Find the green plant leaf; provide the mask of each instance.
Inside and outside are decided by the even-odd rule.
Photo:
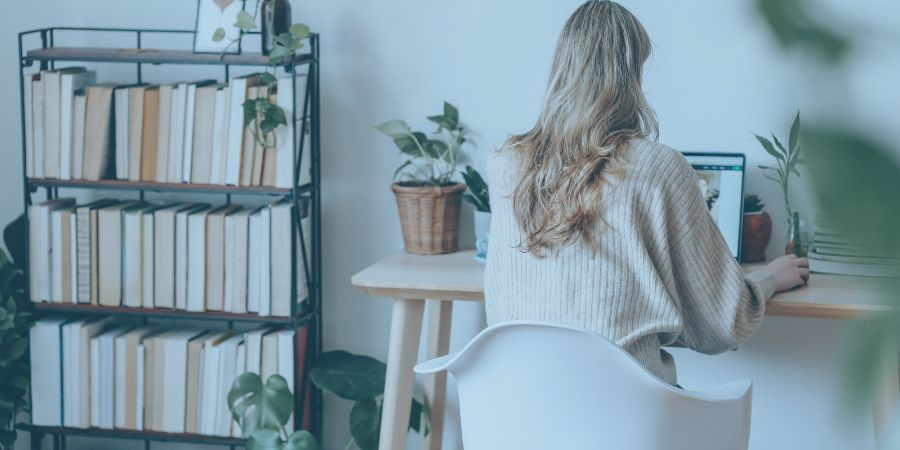
[[[238,14],[236,24],[234,25],[243,31],[248,31],[256,29],[256,24],[254,19],[252,15],[246,11],[242,11]]]
[[[261,429],[255,431],[249,435],[246,447],[247,450],[283,450],[283,443],[277,431],[269,429]]]
[[[377,450],[379,441],[381,417],[381,405],[372,398],[356,400],[351,411],[349,421],[351,434],[354,440],[361,450]]]
[[[445,101],[444,104],[444,116],[449,122],[451,126],[448,128],[452,130],[455,129],[459,126],[459,113],[456,107],[449,103]]]
[[[774,134],[773,133],[772,138],[777,148],[781,151],[783,155],[787,156],[789,153],[788,151],[782,144]]]
[[[258,80],[258,84],[264,86],[269,86],[273,85],[277,83],[276,77],[272,74],[267,72],[262,72],[264,73],[259,74]]]
[[[2,367],[21,357],[26,351],[28,347],[28,339],[18,336],[14,336],[14,338],[9,345],[1,355],[0,353],[0,367]]]
[[[376,129],[386,135],[394,139],[395,139],[412,134],[412,131],[405,121],[401,120],[392,120],[383,123],[377,126]]]
[[[294,41],[294,37],[289,33],[285,32],[280,34],[276,36],[276,42],[281,45],[288,48],[292,48]]]
[[[257,99],[247,99],[243,104],[243,110],[244,126],[245,128],[256,121],[257,115]]]
[[[297,430],[292,433],[282,447],[282,450],[319,450],[319,446],[318,442],[312,434],[305,430]]]
[[[426,118],[430,121],[436,123],[440,127],[439,130],[442,129],[453,130],[453,124],[450,119],[442,115],[438,116],[429,116]]]
[[[6,226],[3,233],[4,241],[7,250],[9,251],[9,255],[13,262],[20,270],[24,269],[27,251],[27,241],[25,237],[27,230],[27,224],[25,215],[21,214],[16,219]]]
[[[298,23],[294,24],[290,27],[290,33],[293,37],[293,38],[298,40],[303,39],[309,36],[310,32],[310,28],[306,25]]]
[[[755,135],[756,138],[766,151],[768,153],[779,161],[784,161],[784,157],[780,152],[776,151],[771,141],[764,137],[757,135]]]
[[[220,42],[224,40],[226,36],[226,32],[223,27],[222,29],[221,27],[216,29],[212,37],[213,42]]]
[[[279,375],[271,375],[264,386],[260,377],[256,373],[247,372],[235,379],[227,398],[228,405],[233,417],[240,425],[245,436],[251,435],[258,430],[280,430],[287,422],[293,410],[293,397],[286,381]]]
[[[827,62],[834,63],[839,61],[846,56],[851,48],[851,41],[845,34],[837,31],[827,25],[823,25],[818,19],[814,5],[802,0],[756,0],[755,3],[758,11],[762,16],[783,48],[809,50],[812,55],[818,57]]]
[[[385,364],[371,357],[359,355],[355,355],[345,351],[330,351],[322,354],[310,374],[312,382],[319,388],[348,400],[358,400],[377,397],[383,393],[386,368]]]
[[[789,147],[792,151],[796,151],[798,148],[800,132],[800,115],[799,111],[798,111],[792,125],[789,136]]]

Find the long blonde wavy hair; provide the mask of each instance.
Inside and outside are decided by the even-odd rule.
[[[601,222],[602,194],[605,176],[623,172],[625,151],[633,138],[655,138],[658,132],[656,117],[646,100],[642,87],[642,69],[651,52],[651,42],[643,26],[627,9],[615,2],[590,0],[579,7],[567,21],[558,39],[544,106],[536,125],[528,132],[510,137],[506,147],[516,151],[521,162],[520,179],[512,195],[513,209],[517,222],[524,234],[521,250],[542,256],[545,250],[558,249],[581,240],[594,251],[598,250],[595,235]]]

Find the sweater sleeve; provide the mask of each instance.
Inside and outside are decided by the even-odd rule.
[[[670,289],[675,296],[683,317],[683,329],[679,340],[687,347],[706,354],[716,354],[735,348],[754,333],[761,324],[764,314],[765,302],[775,293],[775,278],[765,270],[746,274],[731,253],[707,207],[699,188],[697,175],[682,155],[677,155],[669,181],[667,209],[671,263],[674,286]]]

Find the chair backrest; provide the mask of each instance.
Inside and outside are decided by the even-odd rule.
[[[752,388],[750,381],[736,382],[705,392],[686,391],[669,385],[648,372],[629,354],[602,336],[568,327],[538,322],[508,322],[489,327],[472,340],[462,351],[420,364],[415,368],[420,374],[447,370],[455,377],[458,388],[463,442],[466,450],[494,450],[498,449],[537,450],[557,449],[576,450],[599,449],[634,450],[746,450],[749,439]]]

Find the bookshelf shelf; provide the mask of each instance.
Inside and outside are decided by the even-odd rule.
[[[100,180],[96,181],[80,180],[34,179],[30,179],[26,182],[32,187],[66,188],[112,190],[118,190],[171,192],[176,191],[195,193],[210,193],[244,195],[260,195],[287,196],[292,194],[292,188],[279,188],[267,186],[236,186],[201,184],[176,183],[138,182],[123,180]],[[312,185],[301,186],[301,192],[311,190]]]
[[[182,433],[169,433],[153,431],[140,431],[116,429],[90,428],[85,429],[68,427],[57,427],[39,426],[22,423],[17,425],[20,430],[43,434],[56,435],[82,436],[142,440],[149,440],[161,442],[172,442],[230,446],[243,446],[246,442],[241,438]]]
[[[251,66],[269,66],[269,58],[259,53],[245,53],[237,55],[196,54],[188,50],[180,50],[125,48],[50,47],[28,51],[23,60],[23,65],[29,66],[36,62],[46,61],[79,62],[133,63],[144,64],[220,65]],[[297,65],[309,63],[312,59],[311,54],[299,54],[289,63]]]
[[[244,322],[254,322],[278,324],[291,324],[295,318],[287,317],[260,316],[256,314],[241,314],[212,311],[197,312],[162,308],[138,308],[119,306],[101,306],[86,304],[54,303],[34,303],[35,309],[42,313],[57,313],[114,316],[134,316],[145,317],[227,321]],[[300,317],[304,316],[301,309]]]
[[[196,54],[190,51],[194,30],[49,27],[18,33],[22,134],[24,205],[26,210],[37,201],[59,198],[59,189],[109,190],[138,193],[143,202],[145,192],[161,192],[182,194],[189,200],[191,195],[218,194],[227,196],[226,203],[231,203],[231,196],[269,196],[289,200],[293,208],[289,246],[294,267],[291,271],[291,298],[296,298],[300,283],[306,284],[308,296],[304,303],[292,305],[292,317],[265,317],[254,314],[238,314],[214,311],[195,312],[160,308],[136,308],[65,303],[35,303],[35,316],[73,318],[89,316],[129,318],[162,318],[177,321],[205,321],[227,323],[230,329],[235,322],[278,325],[274,328],[298,330],[305,327],[304,344],[296,337],[293,345],[295,426],[308,429],[321,437],[323,400],[321,391],[309,387],[308,369],[322,351],[322,267],[319,51],[319,36],[313,32],[302,52],[276,69],[294,78],[307,77],[306,88],[294,90],[293,117],[288,117],[293,137],[293,178],[290,189],[265,186],[232,186],[204,184],[140,182],[108,179],[98,181],[27,178],[25,82],[41,71],[57,69],[60,62],[132,64],[136,70],[134,80],[119,79],[119,82],[151,83],[155,80],[145,78],[142,67],[149,65],[212,66],[224,69],[219,81],[233,80],[230,66],[264,67],[269,65],[269,58],[257,53],[243,53],[238,55]],[[52,437],[54,449],[66,448],[66,436],[83,436],[141,440],[149,450],[151,442],[178,442],[235,447],[243,447],[245,439],[195,434],[91,428],[85,429],[21,423],[16,427],[31,433],[31,449],[41,449],[44,437]],[[309,183],[300,185],[303,150],[308,149]],[[150,48],[150,38],[165,38],[165,48]],[[311,235],[305,238],[300,220],[308,215]],[[183,48],[170,49],[172,42],[183,42]],[[106,46],[84,47],[85,43],[98,43]],[[303,261],[305,271],[293,270]],[[26,216],[26,241],[29,230]],[[300,281],[302,271],[306,281]]]

